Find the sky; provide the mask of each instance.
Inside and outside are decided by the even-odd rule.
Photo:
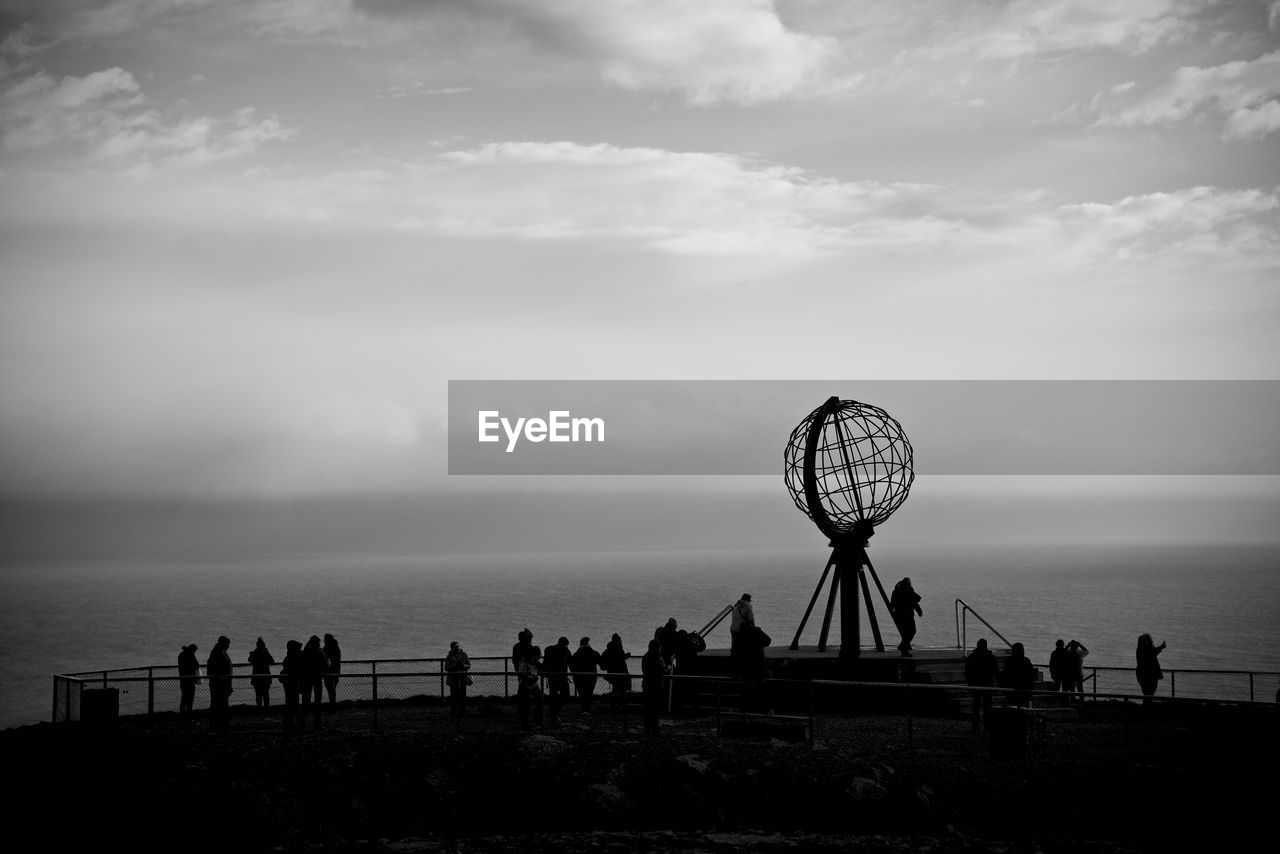
[[[858,380],[1280,380],[1280,2],[1184,0],[699,0],[0,0],[0,525],[6,554],[172,542],[202,526],[242,534],[261,507],[294,520],[269,548],[317,548],[336,513],[356,542],[486,547],[482,530],[457,538],[479,496],[494,496],[506,522],[519,522],[539,496],[538,544],[573,547],[583,502],[689,527],[656,507],[708,507],[726,489],[755,509],[729,526],[709,509],[695,515],[707,545],[777,529],[796,537],[795,511],[777,479],[458,478],[446,475],[447,381],[470,379],[833,380],[833,394],[856,397]],[[1091,480],[1084,490],[1099,521],[1144,498],[1142,516],[1186,533],[1188,515],[1151,509],[1218,499],[1212,518],[1253,519],[1248,536],[1275,536],[1280,494],[1275,478]],[[920,506],[912,531],[927,532],[976,491],[1045,532],[1082,488],[1077,480],[921,478],[901,514]],[[1203,534],[1232,539],[1236,522]]]

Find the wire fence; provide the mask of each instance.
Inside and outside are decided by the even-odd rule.
[[[1231,671],[1184,669],[1180,670],[1165,669],[1161,680],[1157,684],[1155,695],[1160,697],[1239,702],[1280,702],[1280,672],[1250,671]],[[1085,667],[1084,694],[1136,694],[1140,692],[1134,669],[1115,667]],[[1048,665],[1037,665],[1044,674],[1048,672]]]
[[[1181,709],[1223,703],[1271,713],[1280,672],[1166,671],[1158,694],[1144,701],[1130,669],[1087,668],[1083,696],[1051,691],[1016,692],[952,684],[769,679],[749,682],[736,677],[677,675],[664,678],[657,702],[663,732],[703,736],[752,735],[815,743],[876,738],[894,732],[906,750],[973,751],[977,732],[994,754],[1068,759],[1113,748],[1138,757],[1144,742],[1134,738],[1132,723],[1142,719],[1145,733],[1152,729],[1146,706]],[[443,669],[442,658],[344,662],[331,697],[321,682],[320,701],[299,705],[297,725],[304,729],[331,724],[392,729],[446,725],[460,732],[498,726],[620,734],[643,733],[645,698],[640,674],[540,674],[536,688],[523,691],[508,658],[476,658],[462,685]],[[192,717],[208,714],[212,695],[206,677],[178,677],[175,667],[141,667],[54,676],[53,717],[55,721],[100,721],[120,715],[178,716],[184,683],[194,683]],[[233,673],[230,715],[236,727],[281,727],[284,714],[284,690],[277,675],[254,675],[246,665]],[[258,705],[257,679],[267,705]],[[981,704],[984,713],[975,719],[973,709]]]

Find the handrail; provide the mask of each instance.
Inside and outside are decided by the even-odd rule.
[[[734,606],[731,604],[723,607],[718,614],[701,629],[696,634],[705,639],[708,633],[716,628],[732,611]]]
[[[1014,645],[974,609],[958,597],[955,601],[955,608],[957,635],[957,647],[963,651],[967,649],[967,614],[972,613],[979,621],[1004,642],[1010,648]]]

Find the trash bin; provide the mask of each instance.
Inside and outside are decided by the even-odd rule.
[[[86,688],[81,692],[80,719],[83,723],[93,726],[108,727],[113,725],[118,717],[119,711],[119,690],[115,688],[100,688],[92,689]]]
[[[1031,710],[1015,707],[991,708],[988,717],[988,722],[990,737],[990,753],[993,758],[1021,758],[1027,755],[1030,735]]]

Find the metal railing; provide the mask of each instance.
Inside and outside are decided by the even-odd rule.
[[[368,715],[373,726],[395,717],[412,718],[424,707],[446,707],[452,694],[443,659],[385,659],[346,661],[335,685],[336,706],[329,705],[327,692],[323,692],[324,710],[341,709]],[[111,687],[117,692],[115,712],[122,715],[154,715],[178,711],[182,682],[207,678],[178,676],[174,666],[150,666],[53,675],[52,721],[79,721],[87,692]],[[1191,670],[1168,670],[1152,700],[1172,701],[1270,704],[1280,690],[1280,672]],[[550,680],[558,680],[555,702],[588,706],[597,702],[626,714],[636,695],[627,691],[640,674],[625,673],[569,674],[540,673],[540,694],[550,703]],[[741,678],[675,674],[664,677],[665,694],[680,710],[714,709],[717,719],[745,683]],[[518,696],[518,678],[507,657],[474,657],[467,702],[485,704],[510,702]],[[769,680],[763,686],[803,685],[790,691],[830,692],[836,684],[851,692],[879,689],[905,690],[908,710],[912,691],[944,691],[959,702],[958,708],[976,692],[991,691],[1006,696],[1004,689],[984,689],[957,683],[873,683],[832,680]],[[1090,690],[1074,698],[1090,700],[1143,700],[1131,668],[1089,667],[1085,678]],[[264,676],[252,674],[248,665],[238,666],[231,678],[237,715],[283,711],[283,691],[278,674],[269,674],[265,688],[270,705],[257,710],[254,682]],[[196,712],[203,715],[210,704],[207,683],[196,693]],[[1031,694],[1060,705],[1067,692],[1038,691]]]
[[[974,609],[958,597],[955,601],[955,613],[957,637],[957,647],[963,652],[967,652],[967,615],[971,613],[985,626],[1010,648],[1014,645]]]

